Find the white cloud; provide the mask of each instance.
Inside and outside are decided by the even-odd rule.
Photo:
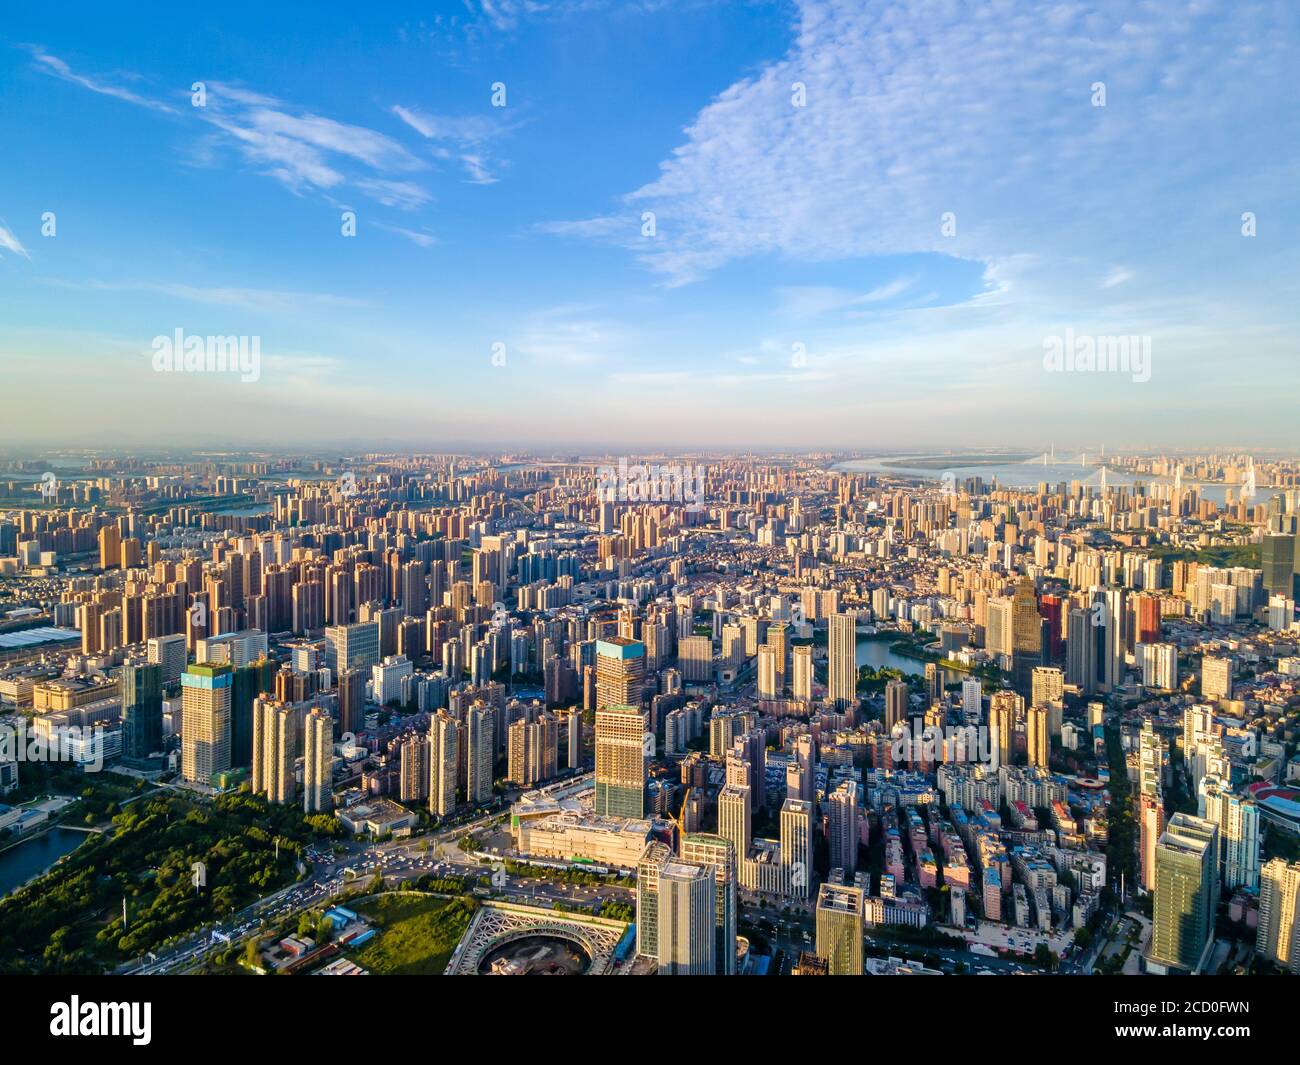
[[[36,69],[94,92],[177,117],[191,117],[211,128],[212,134],[201,139],[192,159],[203,165],[215,165],[223,148],[232,148],[244,161],[297,194],[312,190],[326,192],[351,185],[385,205],[411,211],[428,203],[432,196],[405,176],[429,168],[430,163],[387,134],[356,124],[343,122],[308,111],[267,94],[219,81],[207,81],[204,106],[179,108],[108,81],[74,72],[65,61],[38,48],[32,49]]]
[[[59,79],[82,87],[96,93],[169,114],[177,114],[175,108],[163,102],[142,96],[124,87],[86,76],[74,72],[64,60],[49,54],[39,47],[32,47],[31,50],[37,69]]]
[[[0,221],[0,247],[14,253],[22,256],[30,261],[30,255],[21,242],[1,219]]]
[[[434,235],[426,231],[407,228],[379,221],[372,223],[378,228],[400,235],[421,247],[430,247],[438,242]]]
[[[413,182],[363,178],[356,181],[356,187],[381,204],[406,210],[414,210],[428,203],[432,198],[429,192]]]
[[[440,159],[460,161],[468,176],[467,180],[475,184],[492,184],[498,180],[491,171],[491,165],[484,149],[489,142],[514,128],[506,122],[497,123],[478,116],[438,116],[429,114],[413,106],[393,105],[390,111],[427,140],[434,142],[433,153]]]
[[[1198,206],[1197,183],[1224,177],[1223,156],[1204,147],[1230,137],[1256,114],[1275,122],[1279,99],[1265,100],[1257,85],[1280,85],[1294,50],[1294,33],[1280,9],[1262,2],[1223,6],[1154,0],[1122,13],[1081,0],[1035,5],[916,0],[863,4],[858,0],[797,0],[797,19],[788,53],[725,89],[696,115],[653,179],[624,197],[623,209],[656,211],[659,239],[627,245],[670,286],[692,282],[732,261],[768,255],[803,264],[922,251],[995,262],[1024,253],[1052,252],[1051,260],[1101,257],[1107,244],[1128,244],[1137,225],[1165,232]],[[569,234],[606,239],[619,213],[569,223]],[[1091,84],[1106,81],[1107,107],[1091,107]],[[806,106],[793,106],[792,85],[806,89]],[[940,231],[944,213],[955,215],[955,234]],[[1255,55],[1241,55],[1238,44],[1252,44]]]
[[[205,286],[174,282],[112,282],[95,280],[84,282],[72,282],[50,279],[48,283],[64,288],[103,292],[139,292],[191,302],[262,312],[292,313],[315,307],[359,308],[366,305],[364,300],[331,294],[241,287]]]

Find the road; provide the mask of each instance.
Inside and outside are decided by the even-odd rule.
[[[279,923],[302,910],[319,907],[357,881],[366,881],[379,872],[389,884],[431,875],[455,876],[487,871],[481,861],[461,851],[456,842],[468,832],[483,828],[502,814],[496,810],[471,820],[446,826],[431,834],[376,843],[368,840],[350,840],[340,845],[340,854],[311,852],[316,857],[306,878],[256,902],[216,924],[204,927],[163,953],[128,963],[116,971],[124,975],[153,975],[181,973],[201,968],[210,955],[262,934],[264,923]],[[566,884],[541,877],[509,877],[503,873],[493,894],[520,903],[543,905],[560,904],[598,910],[605,901],[632,902],[635,893],[629,888],[605,884],[590,887]]]

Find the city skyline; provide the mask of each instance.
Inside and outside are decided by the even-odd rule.
[[[345,16],[201,16],[187,24],[90,14],[58,28],[15,13],[0,52],[0,73],[18,104],[0,117],[0,134],[19,166],[0,178],[0,381],[23,400],[6,425],[6,448],[286,447],[613,453],[636,449],[939,451],[954,447],[1215,449],[1287,446],[1295,309],[1297,88],[1281,79],[1300,42],[1295,16],[1268,5],[1158,4],[1120,13],[1077,2],[1024,11],[808,1],[796,4],[455,4],[394,10],[357,26]],[[257,339],[257,379],[210,372],[157,373],[154,340],[185,335]],[[1048,370],[1054,338],[1146,342],[1145,365],[1111,373]]]

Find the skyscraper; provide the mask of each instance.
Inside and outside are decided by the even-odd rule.
[[[1219,827],[1220,869],[1224,887],[1230,890],[1240,887],[1257,888],[1260,875],[1260,827],[1259,808],[1253,800],[1233,793],[1230,786],[1217,777],[1207,777],[1203,784],[1204,818]]]
[[[268,660],[264,659],[233,668],[231,692],[231,767],[247,767],[251,765],[253,740],[253,706],[255,700],[261,692],[263,684],[264,668],[268,667]]]
[[[230,715],[232,676],[231,667],[223,664],[191,665],[181,677],[182,689],[182,776],[186,781],[211,785],[213,776],[230,768]]]
[[[1291,534],[1268,533],[1264,535],[1261,542],[1261,558],[1262,582],[1266,598],[1279,594],[1287,599],[1295,599],[1294,578],[1297,568],[1297,537]]]
[[[834,614],[829,617],[828,648],[829,655],[828,698],[834,707],[841,710],[855,705],[857,681],[856,650],[856,616],[851,614]]]
[[[1287,861],[1281,857],[1272,859],[1263,866],[1260,879],[1259,919],[1256,942],[1256,952],[1277,965],[1294,973],[1300,973],[1300,863]]]
[[[596,709],[608,706],[641,706],[644,696],[645,670],[645,644],[639,641],[620,636],[596,641]]]
[[[989,717],[990,741],[992,750],[996,751],[999,766],[1012,764],[1016,728],[1017,722],[1024,712],[1024,699],[1014,692],[1003,690],[994,693],[990,698]]]
[[[736,938],[738,864],[732,842],[720,835],[703,833],[688,833],[682,837],[681,858],[688,862],[712,869],[715,880],[715,970],[718,975],[735,975],[737,961]]]
[[[809,897],[812,871],[813,843],[812,802],[787,798],[784,802],[780,814],[780,847],[787,894],[800,898]]]
[[[658,969],[659,975],[713,975],[717,972],[715,921],[715,878],[713,868],[670,858],[660,869],[657,888],[658,913],[657,917]]]
[[[1217,857],[1218,853],[1218,828],[1209,821],[1177,812],[1171,818],[1156,848],[1155,861],[1156,875],[1153,928],[1147,960],[1149,969],[1160,971],[1171,969],[1195,970],[1211,940],[1218,899]]]
[[[365,693],[365,674],[361,669],[345,670],[337,675],[339,726],[341,735],[354,735],[364,729]]]
[[[750,789],[744,785],[728,784],[718,793],[718,834],[729,841],[734,851],[736,868],[740,869],[749,852],[752,835],[750,800]]]
[[[812,699],[813,671],[813,649],[811,645],[801,645],[794,647],[792,654],[792,674],[791,689],[793,697],[798,700],[806,701]]]
[[[429,792],[429,812],[438,817],[446,817],[455,812],[460,734],[463,726],[444,711],[440,710],[432,717],[428,736],[430,777]]]
[[[904,680],[896,678],[888,681],[885,687],[885,727],[887,733],[891,733],[898,724],[907,725],[908,716],[910,689],[908,683]]]
[[[251,786],[254,793],[264,795],[271,803],[286,804],[294,801],[296,790],[295,765],[301,725],[306,712],[301,705],[280,702],[267,698],[260,698],[255,701],[253,711],[253,744]]]
[[[1078,688],[1083,695],[1090,695],[1097,690],[1096,639],[1091,610],[1079,608],[1070,610],[1067,617],[1068,629],[1066,647],[1066,682]]]
[[[326,665],[336,677],[345,670],[359,669],[368,670],[380,661],[380,643],[379,622],[372,621],[353,624],[340,624],[325,628],[326,650]]]
[[[181,675],[185,668],[187,656],[185,635],[178,633],[170,635],[149,638],[147,642],[147,657],[149,662],[161,665],[162,669],[161,683],[166,688],[170,688],[179,682]]]
[[[307,713],[304,752],[304,810],[308,813],[327,811],[332,807],[331,791],[333,756],[333,720],[328,711],[318,707]]]
[[[1231,699],[1233,688],[1232,676],[1233,660],[1231,656],[1216,656],[1204,655],[1202,661],[1201,693],[1203,697],[1209,699]]]
[[[1033,671],[1043,662],[1043,620],[1039,611],[1035,586],[1033,578],[1026,576],[1019,581],[1012,599],[1013,655],[1013,667],[1014,681],[1017,690],[1028,693],[1031,689]]]
[[[497,714],[493,707],[477,703],[465,712],[465,725],[463,733],[465,746],[465,800],[469,805],[478,806],[490,801],[493,790],[493,772],[497,758],[496,734]]]
[[[637,909],[636,933],[638,955],[657,959],[659,954],[659,883],[663,869],[673,856],[670,848],[663,843],[657,841],[649,844],[639,860],[636,879]]]
[[[647,775],[647,735],[646,716],[639,706],[612,704],[597,710],[595,725],[595,753],[596,759],[595,810],[596,814],[636,818],[644,817],[644,794]]]
[[[1139,859],[1139,873],[1141,886],[1148,892],[1156,890],[1156,849],[1165,829],[1165,814],[1163,801],[1159,794],[1140,793],[1138,799]]]
[[[830,864],[832,868],[842,868],[850,879],[856,867],[859,838],[858,801],[858,786],[855,780],[846,780],[836,787],[829,798],[829,838]]]
[[[830,975],[863,975],[864,914],[864,891],[859,887],[828,883],[820,885],[816,906],[816,953],[828,961]]]
[[[123,755],[126,760],[137,763],[143,762],[149,755],[162,750],[162,686],[163,670],[161,664],[129,663],[123,666],[119,683],[121,706],[123,743]]]
[[[1050,721],[1049,710],[1046,705],[1032,706],[1028,711],[1027,722],[1027,748],[1029,765],[1045,769],[1050,765]]]

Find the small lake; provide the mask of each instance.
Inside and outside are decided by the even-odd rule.
[[[926,663],[921,660],[897,654],[891,650],[890,644],[899,637],[893,635],[888,639],[875,639],[858,642],[856,649],[856,663],[859,669],[866,664],[878,670],[883,667],[895,668],[908,675],[913,674],[924,677]],[[944,684],[956,684],[967,675],[960,671],[948,669],[942,671]]]
[[[891,650],[890,643],[899,638],[895,635],[887,639],[875,639],[858,642],[856,649],[856,663],[859,668],[868,664],[877,670],[883,667],[897,668],[903,672],[924,675],[925,665],[923,661],[900,655]]]
[[[38,836],[27,840],[0,853],[0,897],[7,894],[49,869],[58,859],[74,850],[89,838],[89,834],[56,827]]]

